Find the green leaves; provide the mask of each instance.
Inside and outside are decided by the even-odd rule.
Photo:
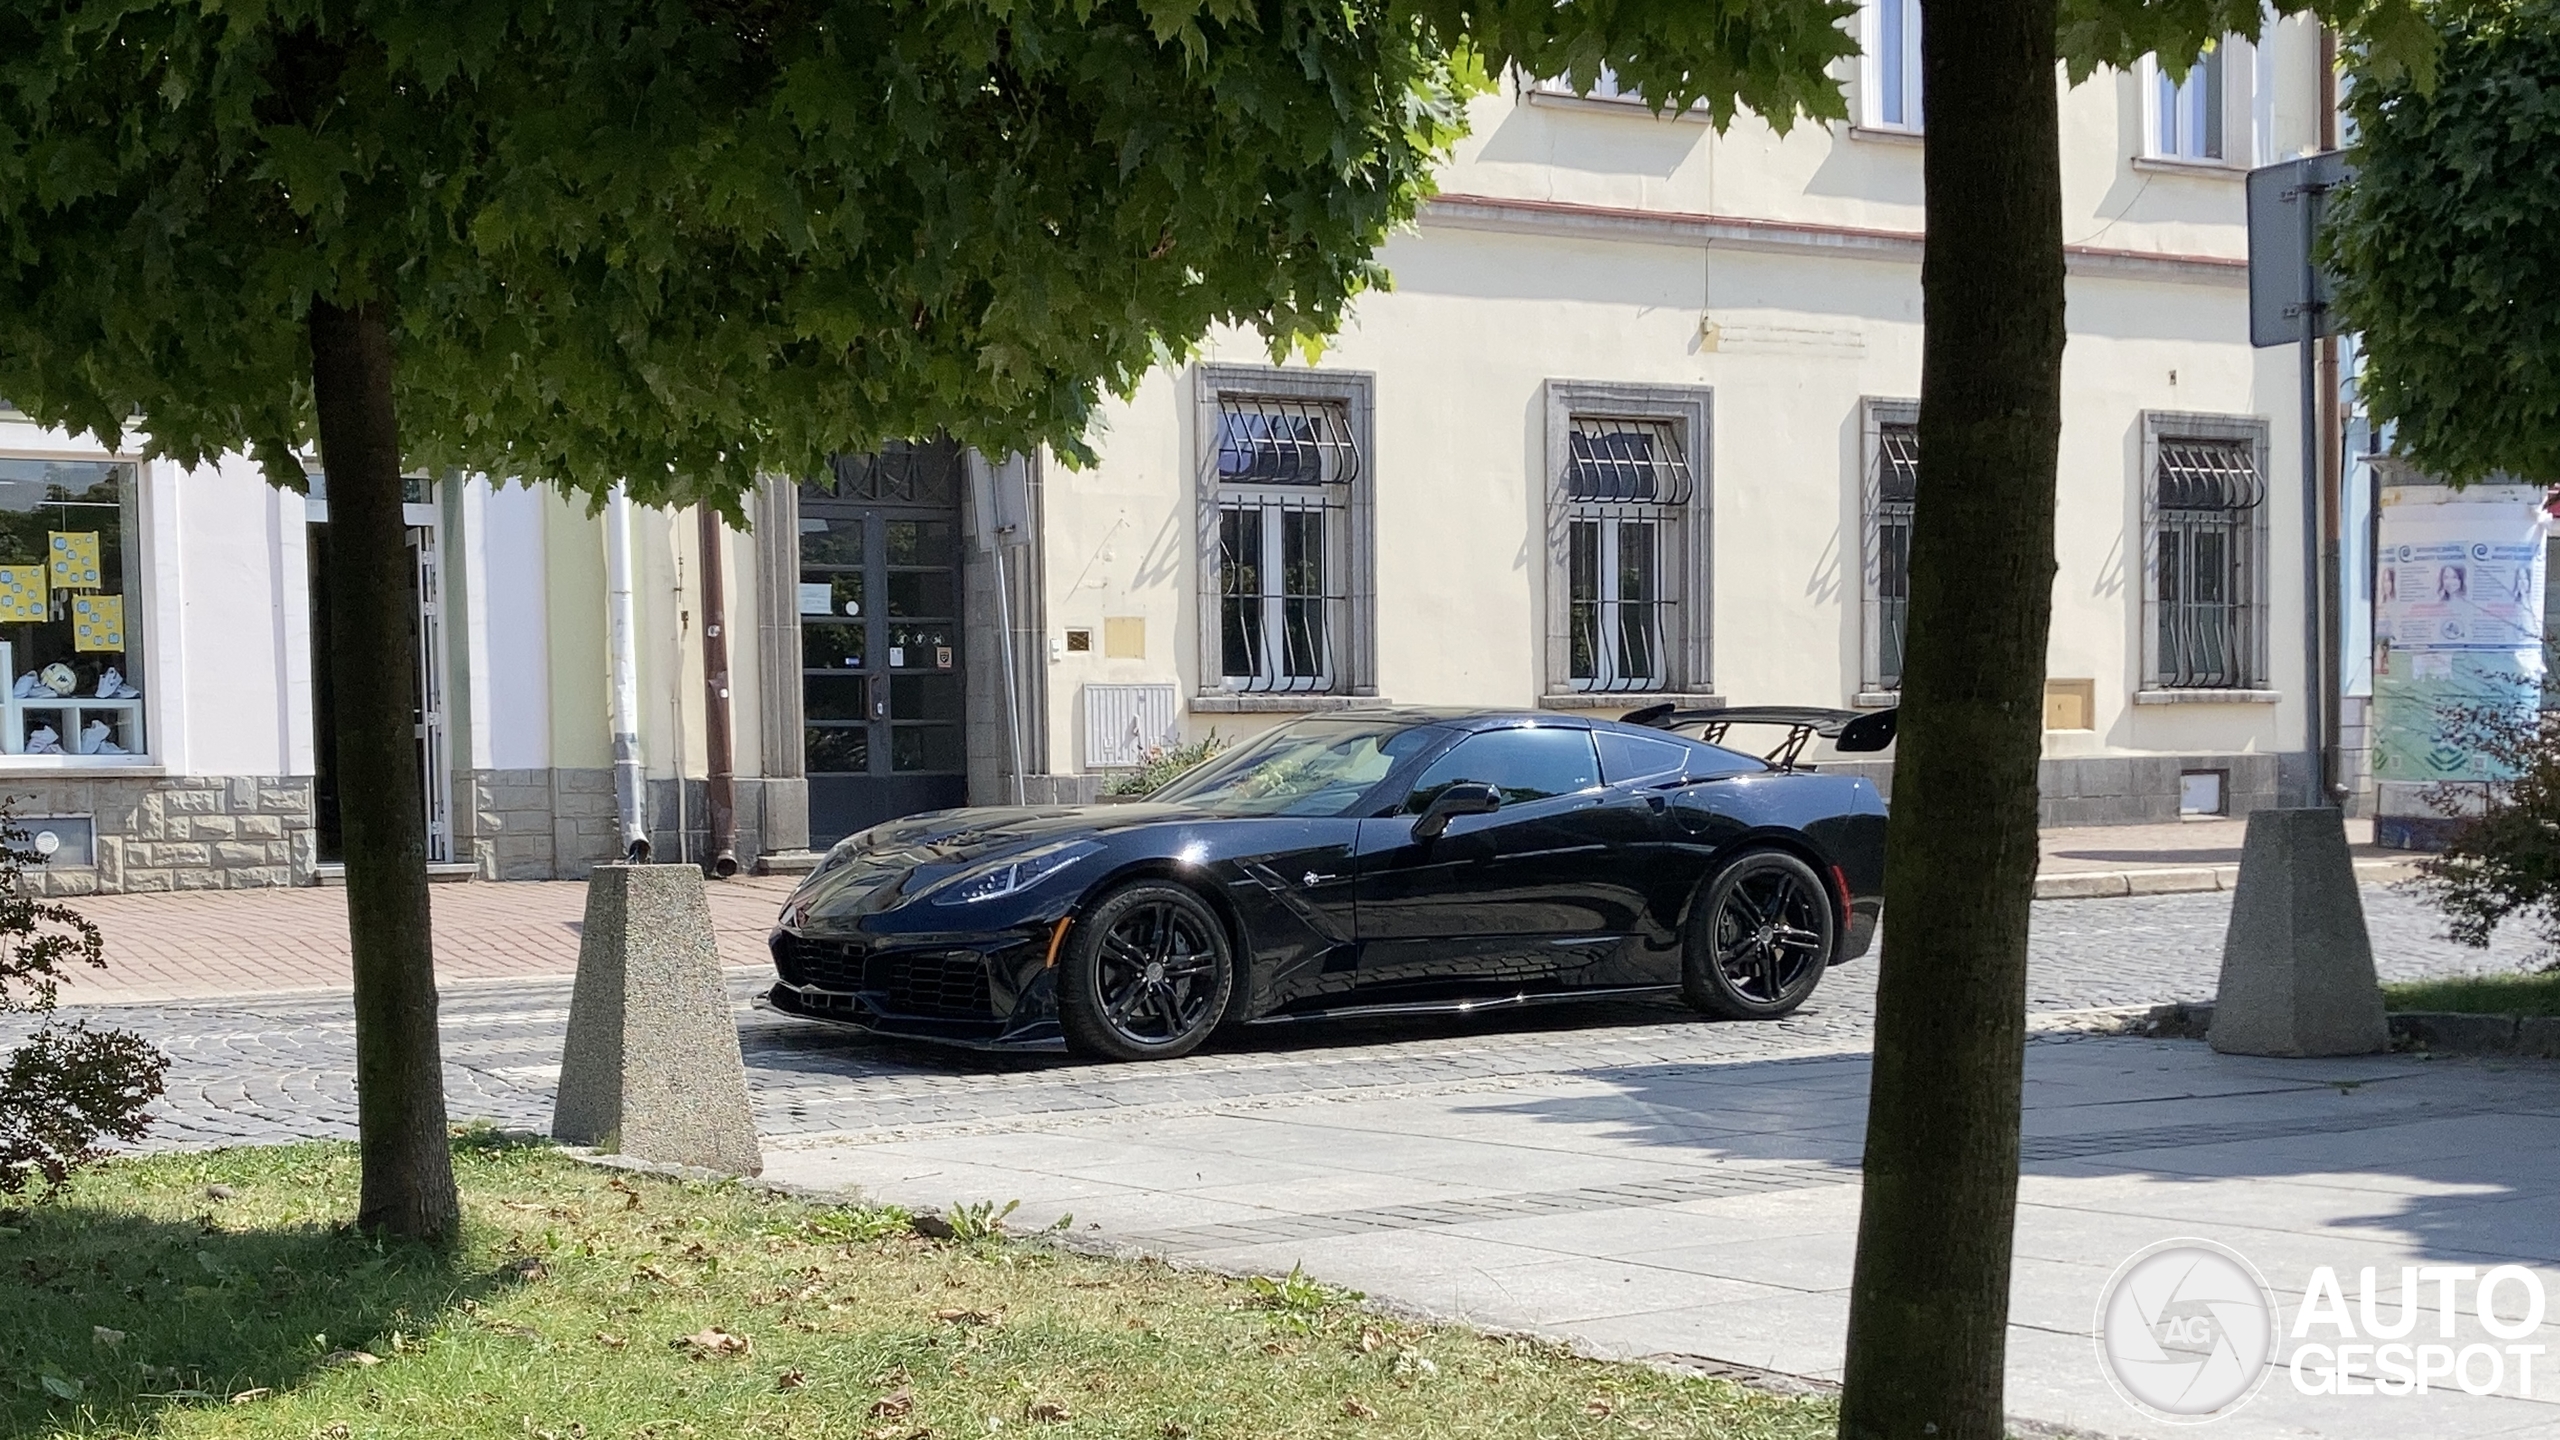
[[[2361,331],[2366,363],[2362,388],[2376,418],[2394,424],[2396,448],[2423,469],[2462,483],[2503,471],[2532,482],[2560,480],[2560,169],[2560,2],[2519,0],[2464,8],[2440,21],[2441,56],[2431,92],[2410,72],[2391,79],[2361,71],[2346,98],[2357,129],[2357,177],[2326,228],[2323,245],[2340,278],[2339,302],[2349,327]]]

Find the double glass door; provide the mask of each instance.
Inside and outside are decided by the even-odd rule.
[[[897,816],[966,803],[958,507],[866,504],[808,487],[801,498],[799,602],[804,696],[805,744],[813,845],[822,848],[845,835]]]

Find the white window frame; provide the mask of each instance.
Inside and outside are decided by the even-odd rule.
[[[2269,638],[2272,627],[2269,580],[2270,424],[2264,417],[2153,411],[2143,413],[2139,484],[2142,528],[2141,657],[2141,695],[2255,694],[2270,686]],[[2209,687],[2179,682],[2167,674],[2159,637],[2161,616],[2160,575],[2163,548],[2160,485],[2162,447],[2183,441],[2245,444],[2248,448],[2262,490],[2258,502],[2249,510],[2236,555],[2242,569],[2240,602],[2248,615],[2241,659],[2246,668],[2233,684]]]
[[[1248,701],[1285,708],[1317,696],[1375,696],[1373,492],[1374,376],[1362,372],[1203,365],[1197,369],[1194,401],[1198,665],[1195,689],[1195,710]],[[1339,601],[1326,604],[1323,665],[1313,675],[1287,676],[1272,662],[1254,676],[1225,674],[1223,534],[1228,511],[1256,509],[1262,514],[1260,562],[1265,603],[1263,655],[1267,662],[1285,654],[1286,619],[1271,577],[1279,576],[1283,526],[1274,520],[1293,511],[1322,513],[1326,571],[1323,589]],[[1330,460],[1320,484],[1262,484],[1222,480],[1217,463],[1222,414],[1231,405],[1250,406],[1257,402],[1334,407],[1353,453],[1348,475],[1337,480]]]
[[[1923,132],[1920,26],[1920,0],[1866,0],[1859,9],[1860,77],[1862,123],[1865,128],[1919,134]],[[1893,113],[1887,108],[1889,81],[1899,81],[1900,112]]]
[[[1549,706],[1604,706],[1638,697],[1649,699],[1709,698],[1712,687],[1712,506],[1713,482],[1712,389],[1550,380],[1545,387],[1546,630],[1543,693]],[[1656,637],[1662,660],[1660,682],[1641,689],[1610,689],[1610,675],[1572,676],[1572,550],[1574,525],[1597,518],[1652,520],[1657,523],[1657,573],[1665,617]],[[1643,506],[1639,516],[1627,506],[1574,501],[1567,488],[1576,419],[1664,422],[1673,431],[1692,481],[1689,495],[1679,505]],[[1603,615],[1612,616],[1618,525],[1602,524],[1600,549]]]
[[[2156,56],[2145,56],[2139,68],[2142,130],[2135,153],[2140,158],[2169,165],[2246,169],[2257,155],[2259,68],[2256,47],[2238,36],[2225,36],[2191,66],[2185,79],[2172,87]],[[2210,87],[2208,67],[2219,72],[2221,87],[2219,154],[2204,154],[2208,142],[2204,133],[2190,134],[2190,121],[2199,126],[2206,117],[2194,110]],[[2173,116],[2181,122],[2175,134],[2164,137],[2164,129],[2176,109],[2190,112]]]
[[[1862,665],[1859,703],[1877,705],[1896,703],[1900,676],[1887,677],[1884,664],[1887,626],[1882,591],[1884,548],[1881,522],[1883,515],[1884,434],[1888,426],[1917,426],[1920,402],[1912,398],[1866,397],[1861,400],[1861,437],[1859,485],[1862,534]]]

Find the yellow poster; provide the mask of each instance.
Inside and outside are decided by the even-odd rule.
[[[74,626],[75,650],[83,652],[121,652],[126,648],[122,628],[124,596],[79,595],[74,597],[72,605]]]
[[[42,622],[48,618],[48,596],[45,566],[40,564],[0,565],[0,622]]]
[[[101,588],[99,532],[50,532],[50,574],[52,588],[70,590],[93,590]]]

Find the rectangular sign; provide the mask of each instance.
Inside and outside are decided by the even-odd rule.
[[[2306,313],[2311,325],[2309,339],[2335,333],[2332,277],[2311,267],[2310,261],[2317,225],[2335,188],[2353,176],[2342,152],[2328,151],[2251,170],[2246,181],[2251,339],[2252,346],[2267,347],[2297,343],[2306,338]]]

